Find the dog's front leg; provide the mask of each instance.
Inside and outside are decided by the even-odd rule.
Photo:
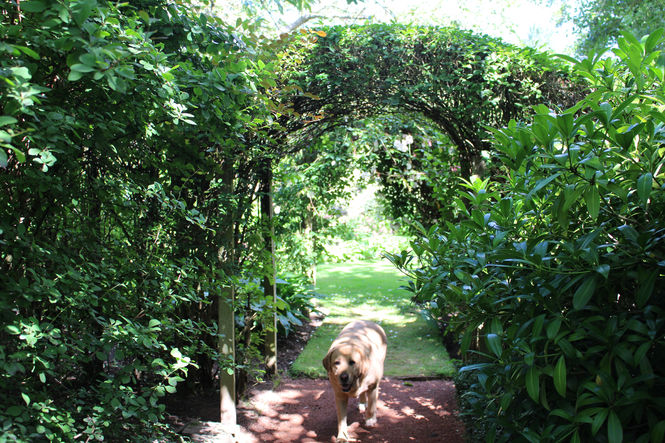
[[[366,395],[367,399],[367,407],[365,411],[365,425],[368,427],[372,427],[376,425],[377,421],[376,412],[377,408],[378,394],[379,389],[378,384],[374,388],[369,390]]]
[[[335,395],[336,406],[338,425],[338,432],[336,442],[347,442],[352,441],[349,437],[348,433],[347,424],[347,417],[348,397],[345,395]]]
[[[365,391],[359,395],[359,402],[358,406],[361,413],[364,413],[366,409],[367,403],[367,392]]]

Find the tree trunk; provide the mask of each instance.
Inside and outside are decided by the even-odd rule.
[[[272,300],[273,313],[272,314],[271,325],[266,325],[265,352],[265,362],[268,373],[273,374],[277,374],[277,353],[276,294],[276,268],[274,248],[273,208],[272,199],[272,164],[270,159],[266,159],[263,168],[261,180],[261,214],[266,256],[264,272],[263,285],[265,297]]]

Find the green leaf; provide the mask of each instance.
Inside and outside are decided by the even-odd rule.
[[[607,279],[609,275],[610,269],[611,269],[609,265],[605,264],[601,265],[600,265],[595,269],[597,273],[601,274],[605,279]]]
[[[485,369],[494,366],[490,363],[476,363],[478,364],[474,364],[461,367],[459,370],[460,373],[470,371]]]
[[[79,60],[82,64],[90,67],[94,67],[97,63],[97,56],[93,53],[89,52],[83,54],[79,56]]]
[[[605,408],[602,408],[594,417],[594,419],[592,423],[592,435],[596,435],[601,428],[602,426],[605,422],[609,413],[609,409]]]
[[[32,75],[30,71],[27,67],[22,66],[20,67],[11,67],[10,70],[12,74],[16,77],[26,81],[31,79]]]
[[[148,23],[150,22],[150,18],[148,14],[145,10],[141,10],[137,12],[139,13],[138,14],[142,20]]]
[[[536,402],[540,401],[539,400],[539,380],[540,372],[536,367],[532,367],[527,370],[525,381],[528,395]]]
[[[80,0],[72,4],[72,11],[74,19],[78,26],[81,26],[92,14],[93,9],[97,6],[97,0]]]
[[[68,76],[68,81],[76,81],[83,77],[83,73],[75,71],[71,71]]]
[[[551,340],[557,335],[560,329],[562,322],[561,318],[556,318],[556,319],[548,323],[546,330],[547,338]]]
[[[659,28],[652,32],[647,38],[644,44],[646,54],[653,51],[656,46],[660,43],[663,36],[665,32],[665,28]]]
[[[648,172],[640,176],[637,181],[637,191],[639,200],[642,205],[646,205],[650,196],[652,189],[653,181],[653,177],[652,173]]]
[[[592,297],[596,287],[596,281],[594,275],[589,275],[584,281],[578,288],[573,296],[573,307],[577,310],[581,309],[586,306],[588,302]]]
[[[466,329],[462,337],[461,344],[461,350],[463,353],[467,351],[468,350],[475,335],[476,329],[477,331],[477,327],[476,325],[472,325]]]
[[[621,443],[623,439],[623,431],[621,422],[618,416],[614,411],[610,411],[609,414],[607,424],[608,422],[608,437],[609,443]]]
[[[555,122],[556,126],[564,140],[568,140],[572,137],[574,128],[574,113],[564,113],[556,116]]]
[[[533,195],[537,194],[539,190],[546,186],[561,175],[561,173],[560,172],[546,178],[539,180],[535,187],[531,190],[529,192],[526,197],[526,200],[530,200],[533,196]]]
[[[24,409],[23,407],[17,406],[11,406],[6,410],[6,414],[10,416],[17,417],[23,413]]]
[[[25,1],[20,3],[21,10],[25,12],[41,12],[46,9],[46,5],[44,1],[40,0],[31,0]]]
[[[490,350],[498,357],[500,357],[502,353],[501,342],[501,341],[500,337],[496,334],[487,334],[487,343]]]
[[[554,369],[553,376],[554,383],[556,391],[563,397],[565,397],[567,381],[566,365],[565,360],[565,356],[561,355]]]
[[[14,47],[18,49],[25,54],[32,58],[36,60],[39,60],[40,58],[39,54],[32,49],[28,47],[15,45]]]
[[[96,70],[92,67],[88,65],[80,63],[75,63],[77,64],[73,64],[70,68],[73,72],[74,71],[82,73],[87,73],[95,71]]]
[[[643,308],[651,296],[653,292],[656,280],[659,274],[659,269],[646,270],[640,270],[639,275],[638,281],[639,285],[636,296],[636,301],[639,308]]]
[[[635,366],[639,366],[642,361],[642,360],[650,349],[653,343],[649,342],[645,342],[640,345],[635,353],[633,357],[633,363]]]
[[[631,226],[627,225],[624,224],[618,228],[625,237],[627,239],[635,243],[637,243],[639,236],[639,235],[636,229]]]
[[[12,136],[7,132],[3,130],[0,130],[0,142],[6,143],[10,143],[11,142]]]
[[[579,434],[579,430],[576,429],[574,434],[570,441],[572,442],[570,443],[581,443],[581,438]]]
[[[651,436],[651,442],[656,443],[662,443],[665,439],[665,420],[662,420],[655,425],[651,430],[650,438]]]
[[[31,400],[29,396],[25,393],[22,392],[21,395],[23,399],[27,406],[29,406],[31,402]]]
[[[588,211],[590,216],[595,220],[597,219],[600,207],[600,195],[597,186],[593,185],[585,191],[584,196]]]
[[[3,126],[17,123],[18,121],[16,118],[8,116],[0,116],[0,126]]]

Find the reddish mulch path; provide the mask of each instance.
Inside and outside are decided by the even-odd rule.
[[[350,402],[348,419],[350,435],[362,442],[384,442],[389,443],[412,442],[433,442],[464,443],[464,426],[456,414],[456,397],[453,381],[444,380],[406,381],[387,377],[381,383],[377,415],[379,424],[373,428],[365,428],[355,400]],[[331,442],[336,434],[337,424],[333,393],[327,380],[295,379],[284,379],[274,391],[270,383],[259,385],[252,390],[248,398],[238,410],[238,422],[244,430],[241,441],[254,442]]]
[[[173,408],[174,418],[183,432],[198,442],[226,443],[235,441],[241,443],[288,442],[334,442],[337,430],[337,422],[333,392],[327,380],[313,379],[293,379],[283,376],[275,388],[272,381],[263,382],[252,387],[237,408],[239,429],[234,440],[219,427],[219,397],[213,394],[184,401]],[[350,400],[348,414],[349,435],[361,442],[399,443],[406,442],[431,442],[464,443],[464,425],[457,415],[455,384],[449,380],[403,380],[395,378],[385,378],[381,381],[377,415],[379,424],[373,428],[364,428],[364,420],[357,407],[357,400]],[[312,315],[309,324],[304,324],[287,339],[278,343],[278,367],[280,374],[286,374],[290,366],[305,346],[311,334],[321,324],[322,316]]]

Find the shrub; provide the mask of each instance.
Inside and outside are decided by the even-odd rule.
[[[662,441],[665,434],[665,170],[664,69],[653,64],[658,55],[654,48],[664,39],[662,30],[640,41],[625,33],[612,57],[601,58],[598,54],[580,61],[568,59],[589,84],[588,95],[571,108],[559,113],[537,105],[532,121],[493,130],[495,155],[502,164],[502,174],[489,179],[474,178],[465,183],[454,204],[462,220],[421,230],[421,237],[413,243],[413,254],[393,255],[391,259],[411,275],[415,300],[427,305],[436,316],[449,315],[449,333],[458,336],[467,365],[459,369],[466,387],[461,404],[482,424],[475,428],[484,432],[487,441]],[[410,265],[414,254],[419,265]]]
[[[286,279],[277,279],[277,295],[285,304],[277,311],[278,327],[278,332],[286,337],[297,327],[302,325],[304,321],[309,321],[309,313],[317,311],[313,301],[315,295],[313,287],[306,276],[294,276],[286,277]]]

